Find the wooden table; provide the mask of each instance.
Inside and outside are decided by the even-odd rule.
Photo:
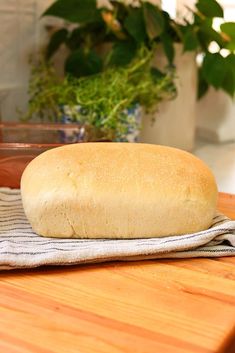
[[[233,338],[235,326],[235,258],[228,257],[217,259],[161,260],[127,263],[111,263],[96,265],[87,265],[65,268],[44,268],[28,271],[1,272],[0,293],[0,352],[9,353],[122,353],[201,353],[206,352],[235,353]],[[226,214],[235,219],[235,196],[220,194],[219,208]]]

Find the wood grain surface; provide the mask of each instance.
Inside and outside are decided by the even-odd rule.
[[[160,260],[126,263],[113,263],[54,268],[50,267],[31,270],[2,272],[0,280],[0,352],[9,353],[174,353],[234,353],[235,307],[235,257],[215,259]],[[235,219],[235,196],[220,194],[219,209],[229,216]]]

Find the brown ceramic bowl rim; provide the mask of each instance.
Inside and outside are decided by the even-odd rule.
[[[35,129],[47,131],[50,130],[56,130],[54,131],[61,130],[66,130],[77,129],[82,127],[82,125],[78,123],[74,124],[51,123],[27,123],[7,122],[0,122],[0,132],[1,134],[1,129],[20,129],[26,130]],[[46,149],[50,148],[59,147],[65,145],[66,143],[41,143],[11,142],[0,142],[0,150],[7,149]]]
[[[53,130],[63,129],[63,130],[79,128],[83,127],[84,125],[77,123],[64,124],[62,123],[37,123],[25,123],[5,122],[1,122],[0,125],[0,129],[6,128],[13,129],[15,128],[20,129],[29,129],[33,128],[34,129]]]
[[[50,144],[37,144],[31,143],[33,144],[27,143],[0,143],[0,150],[3,149],[42,149],[58,147],[66,145],[64,143]]]

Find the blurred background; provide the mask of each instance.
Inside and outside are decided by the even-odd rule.
[[[174,48],[175,56],[171,66],[175,69],[174,77],[177,94],[169,99],[164,99],[158,94],[159,105],[149,117],[148,108],[141,119],[141,129],[137,140],[142,142],[169,145],[190,151],[205,161],[212,169],[216,177],[220,191],[235,193],[235,106],[233,98],[235,89],[234,30],[232,24],[235,20],[235,0],[222,0],[218,1],[223,11],[223,17],[213,1],[208,1],[209,7],[205,8],[205,1],[185,0],[168,0],[156,1],[152,0],[148,2],[157,5],[159,9],[167,12],[172,20],[179,24],[179,29],[182,34],[182,43],[175,39]],[[29,101],[32,97],[29,91],[29,86],[33,65],[38,66],[31,61],[38,58],[43,48],[47,46],[55,32],[70,26],[74,22],[48,11],[48,15],[41,17],[43,13],[55,3],[53,0],[1,0],[0,5],[0,29],[1,33],[0,48],[0,116],[2,122],[19,122],[23,115],[29,111]],[[64,77],[64,67],[68,54],[68,48],[61,40],[61,45],[57,44],[51,60],[54,69],[58,77]],[[156,55],[157,67],[169,67],[169,47],[169,36],[159,35],[160,40],[156,41],[164,46],[163,55],[160,49]],[[113,20],[108,9],[107,1],[100,0],[99,5],[101,9],[104,5],[103,18],[113,35],[117,35],[111,25],[122,26],[120,18]],[[143,35],[138,31],[139,25],[136,16],[125,25],[124,34],[134,37]],[[197,87],[199,80],[198,69],[204,60],[202,76],[202,97],[197,100]],[[146,6],[145,16],[148,10],[155,26],[155,36],[158,37],[156,30],[159,24],[157,18],[157,12],[152,16],[152,8]],[[229,68],[225,74],[223,70],[224,66],[222,57],[226,58],[230,55]],[[137,6],[138,1],[125,1],[126,6]],[[178,28],[174,27],[174,23],[170,22],[169,34],[173,29],[177,35]],[[147,32],[151,39],[155,39],[152,33],[153,27],[148,27]],[[143,95],[143,106],[149,106],[150,102]],[[215,33],[222,33],[222,38],[226,43],[222,43]],[[211,23],[206,22],[208,10]],[[67,65],[71,75],[72,66]],[[206,30],[200,33],[200,26]],[[207,53],[218,54],[212,57]],[[204,21],[201,25],[196,21]],[[133,131],[129,132],[129,136],[133,135]],[[229,25],[223,27],[224,22]],[[129,46],[129,53],[133,49]],[[134,141],[138,137],[134,134]],[[185,27],[180,27],[181,22]],[[118,137],[121,141],[125,139]]]

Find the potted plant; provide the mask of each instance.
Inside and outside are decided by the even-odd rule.
[[[63,43],[68,49],[68,55],[65,62],[64,71],[68,74],[78,77],[88,76],[105,70],[110,67],[123,67],[131,62],[139,49],[143,45],[150,49],[156,48],[155,66],[159,69],[162,65],[162,57],[165,57],[165,61],[168,66],[176,66],[176,76],[182,76],[185,65],[194,64],[190,73],[182,77],[182,83],[178,84],[178,103],[171,102],[171,107],[166,108],[169,120],[172,113],[181,111],[181,116],[186,116],[187,122],[191,119],[191,125],[186,126],[188,133],[191,137],[191,142],[183,147],[191,150],[193,143],[195,126],[194,115],[196,96],[196,83],[198,83],[197,97],[201,98],[211,86],[217,89],[221,89],[231,96],[235,93],[235,56],[233,52],[235,46],[234,23],[225,23],[221,25],[221,31],[216,31],[213,27],[213,20],[217,17],[223,18],[223,10],[216,0],[197,0],[194,10],[188,9],[191,19],[178,22],[172,19],[167,12],[163,11],[160,7],[149,2],[140,0],[131,2],[108,0],[100,8],[95,0],[57,0],[45,11],[44,16],[56,16],[65,20],[65,26],[54,32],[47,46],[46,56],[49,61]],[[181,88],[185,85],[185,92],[190,92],[191,99],[181,98]],[[209,50],[212,42],[216,42],[218,47],[217,52],[213,53]],[[199,52],[201,56],[201,62],[196,74],[196,56]],[[153,132],[155,128],[145,123],[144,127]],[[162,126],[166,120],[163,108]],[[227,50],[228,55],[222,56],[223,49]],[[176,121],[175,128],[184,122]],[[170,128],[169,124],[165,122],[165,128]],[[187,59],[180,60],[182,55]],[[157,130],[152,134],[154,139]],[[162,48],[160,55],[158,48]],[[147,132],[146,140],[149,136]]]
[[[28,120],[33,118],[48,119],[52,121],[64,121],[65,118],[71,122],[75,122],[81,125],[83,133],[78,136],[81,141],[87,140],[90,141],[104,140],[115,141],[127,141],[132,142],[136,140],[138,136],[140,121],[137,116],[141,108],[148,110],[155,108],[158,103],[164,99],[173,97],[175,94],[175,87],[173,81],[174,72],[170,69],[164,74],[151,67],[151,63],[153,52],[145,47],[141,47],[130,64],[123,67],[114,68],[110,67],[104,71],[95,74],[82,77],[76,77],[68,75],[61,79],[56,75],[52,66],[43,60],[38,64],[33,66],[33,70],[30,82],[29,91],[30,96],[28,113],[23,116],[23,120]]]
[[[48,44],[46,54],[47,60],[53,55],[63,42],[68,48],[69,53],[65,63],[65,71],[77,77],[93,74],[101,71],[108,66],[122,66],[131,62],[140,46],[144,44],[146,47],[153,48],[156,44],[161,44],[169,65],[174,65],[175,43],[182,43],[184,51],[191,51],[203,54],[202,61],[198,75],[199,82],[198,97],[202,96],[210,85],[217,89],[221,88],[232,96],[235,90],[235,83],[232,78],[235,74],[234,62],[235,56],[233,52],[235,48],[235,23],[223,23],[220,27],[222,31],[216,31],[213,27],[213,18],[223,18],[223,9],[216,0],[196,0],[195,10],[187,9],[191,15],[191,21],[184,18],[182,23],[178,23],[170,17],[168,13],[160,9],[157,5],[141,0],[136,1],[106,0],[103,7],[97,7],[97,0],[57,0],[44,12],[43,16],[56,16],[66,20],[65,26],[54,32]],[[100,51],[100,45],[105,43],[111,44],[109,51],[105,56]],[[209,49],[212,42],[216,42],[219,48],[216,53],[211,53]],[[225,56],[221,54],[221,49],[226,49],[229,55]],[[72,23],[76,26],[69,27],[67,23]]]

